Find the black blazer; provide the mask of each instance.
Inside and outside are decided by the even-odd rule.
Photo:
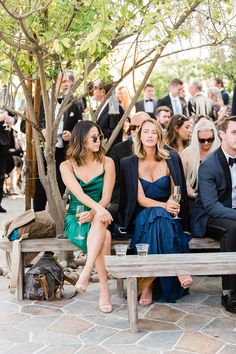
[[[151,116],[149,117],[155,118],[155,114],[157,106],[157,100],[153,99],[153,101],[154,111],[152,112],[146,112],[145,110],[144,103],[144,99],[142,100],[140,100],[135,103],[135,106],[136,112],[140,112],[140,111],[148,113]]]
[[[62,120],[63,118],[63,130],[67,130],[71,132],[76,124],[79,120],[82,120],[82,111],[79,104],[76,102],[73,104],[72,104],[64,114]],[[43,102],[41,97],[40,104],[40,118],[39,122],[40,126],[42,129],[45,128],[45,116]],[[69,144],[68,143],[67,141],[63,141],[64,148],[65,147]]]
[[[119,114],[109,114],[109,103],[107,103],[105,107],[99,116],[96,122],[98,124],[102,131],[105,138],[109,139],[124,113],[123,109],[119,104]],[[122,141],[122,129],[121,129],[113,144],[114,145]]]
[[[159,99],[157,102],[157,108],[161,106],[166,106],[168,107],[172,110],[172,114],[174,114],[172,105],[171,100],[169,95],[168,95],[164,97]],[[188,115],[188,108],[186,100],[185,101],[184,97],[179,97],[183,112],[183,115]]]
[[[133,222],[135,218],[136,207],[137,205],[138,181],[138,157],[134,155],[121,160],[121,170],[120,203],[120,212],[121,218],[125,227],[128,232],[132,233],[133,229]],[[184,230],[189,230],[188,203],[187,192],[182,163],[180,157],[174,150],[169,150],[170,157],[167,161],[167,164],[174,182],[175,184],[180,186],[181,190],[181,194],[180,211],[179,215],[181,218],[181,223]]]
[[[131,156],[133,153],[132,149],[133,143],[132,139],[129,139],[125,141],[117,144],[111,148],[108,154],[113,160],[115,164],[116,175],[116,179],[115,186],[113,190],[112,198],[112,202],[114,202],[119,203],[120,197],[120,169],[121,159],[125,157]]]
[[[221,147],[220,147],[204,159],[199,168],[198,195],[193,208],[191,224],[192,226],[192,234],[197,237],[200,237],[205,235],[207,225],[209,217],[236,220],[236,210],[232,209],[232,181],[228,163]]]
[[[1,121],[0,124],[0,145],[6,146],[10,146],[11,144],[11,134],[9,130],[5,130],[5,126],[3,126],[4,122],[5,121]]]

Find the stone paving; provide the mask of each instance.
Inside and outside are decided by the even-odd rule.
[[[116,284],[115,280],[109,280],[114,311],[110,314],[102,314],[97,307],[98,295],[98,283],[92,283],[86,294],[80,294],[70,300],[50,301],[18,301],[15,295],[9,294],[8,289],[9,278],[0,276],[0,353],[18,354],[41,353],[69,354],[73,353],[92,354],[104,354],[108,353],[121,354],[186,354],[190,353],[209,354],[236,354],[236,314],[227,313],[220,304],[221,294],[221,281],[219,277],[194,277],[194,284],[191,288],[191,293],[174,304],[155,303],[148,307],[139,307],[139,331],[136,335],[130,333],[128,325],[126,300],[119,298],[116,292]],[[0,214],[0,226],[5,221],[10,219],[24,208],[23,200],[4,200],[3,206],[10,210],[6,215]],[[0,266],[4,265],[3,251],[0,251]],[[70,290],[70,286],[66,286],[66,290]]]

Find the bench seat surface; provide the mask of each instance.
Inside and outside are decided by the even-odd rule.
[[[105,257],[106,268],[113,276],[119,278],[161,276],[168,276],[188,274],[195,275],[211,275],[232,274],[236,273],[236,252],[228,252],[226,253],[209,253],[201,254],[203,253],[173,254],[150,255],[142,257],[135,255],[127,255],[126,257],[108,256]]]

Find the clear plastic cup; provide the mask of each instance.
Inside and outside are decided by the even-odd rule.
[[[140,244],[136,244],[136,247],[138,256],[147,256],[148,254],[148,252],[149,244],[141,243]]]
[[[113,247],[115,248],[116,256],[121,257],[125,257],[127,252],[128,246],[129,245],[123,244],[117,244]]]

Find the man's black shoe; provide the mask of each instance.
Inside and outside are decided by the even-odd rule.
[[[7,212],[0,204],[0,213],[6,213]]]
[[[230,294],[224,295],[222,295],[222,304],[225,308],[225,310],[231,312],[236,313],[236,293],[233,291],[231,291]]]

